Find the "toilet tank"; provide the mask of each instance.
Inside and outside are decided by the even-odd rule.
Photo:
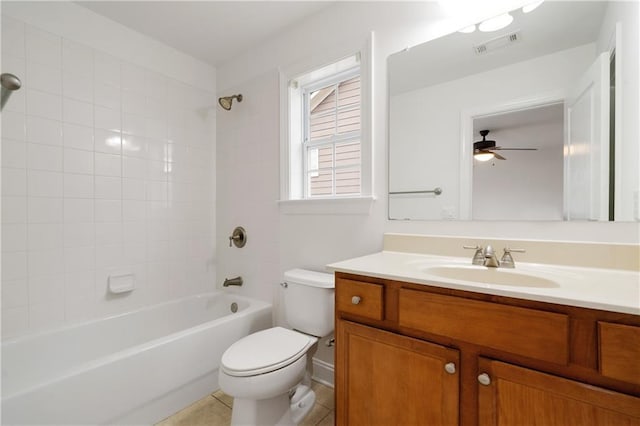
[[[293,329],[318,337],[328,336],[334,329],[334,295],[335,289],[334,276],[330,274],[300,269],[293,269],[284,273],[284,281],[286,285],[284,291],[284,298],[285,316],[288,323]]]

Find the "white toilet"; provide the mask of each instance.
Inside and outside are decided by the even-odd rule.
[[[222,357],[219,373],[219,385],[224,392],[234,397],[231,425],[296,425],[308,414],[315,402],[315,393],[310,389],[312,360],[317,347],[318,338],[328,336],[334,329],[334,277],[330,274],[298,269],[293,269],[284,273],[284,303],[286,320],[294,330],[276,327],[254,333],[237,341],[226,350]]]

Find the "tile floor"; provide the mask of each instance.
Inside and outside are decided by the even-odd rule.
[[[156,424],[156,426],[226,426],[230,424],[231,416],[232,398],[221,391],[218,391],[194,403],[188,407]],[[312,388],[316,394],[316,403],[311,411],[301,424],[301,426],[334,426],[334,394],[333,389],[329,387],[313,381]]]

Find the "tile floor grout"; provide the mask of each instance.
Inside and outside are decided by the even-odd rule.
[[[230,424],[232,407],[232,398],[219,390],[206,396],[180,411],[157,423],[157,426],[197,426],[201,425],[216,426],[226,426]],[[313,382],[312,388],[316,393],[316,402],[310,413],[304,419],[300,426],[333,426],[335,413],[334,408],[333,389],[317,382]]]
[[[315,424],[318,425],[319,425],[333,413],[330,411],[317,423]],[[333,424],[333,423],[334,422],[330,423]],[[327,408],[326,406],[325,408]]]
[[[210,396],[221,403],[228,407],[230,409],[232,409],[232,405],[228,404],[223,400],[215,396],[215,392],[214,394],[211,394]]]

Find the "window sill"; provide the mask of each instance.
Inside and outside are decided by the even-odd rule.
[[[375,198],[374,196],[360,196],[356,197],[306,199],[284,200],[278,201],[281,213],[289,215],[369,215]]]

